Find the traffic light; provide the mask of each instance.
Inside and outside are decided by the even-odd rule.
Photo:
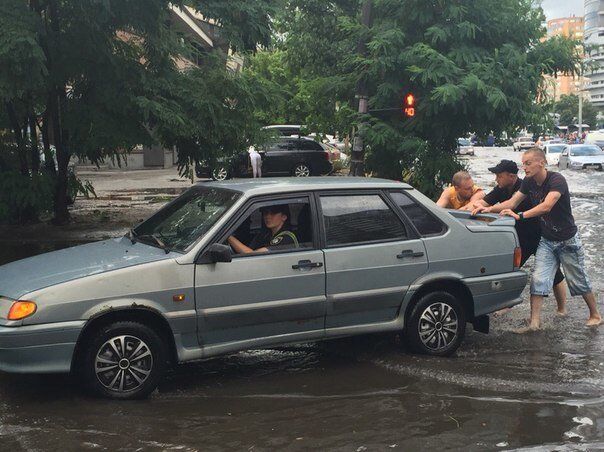
[[[411,117],[415,116],[415,104],[416,100],[414,95],[411,93],[407,93],[404,98],[404,106],[403,110],[406,117]]]

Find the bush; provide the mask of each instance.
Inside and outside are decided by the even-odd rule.
[[[43,174],[30,176],[22,174],[16,171],[0,171],[0,222],[7,222],[13,224],[20,224],[37,221],[42,214],[51,212],[53,207],[54,181],[47,175]]]

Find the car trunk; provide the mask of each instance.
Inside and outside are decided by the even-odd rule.
[[[473,217],[469,211],[449,210],[450,214],[463,224],[466,228],[472,232],[508,232],[515,226],[515,222],[514,218],[506,216],[502,216],[495,214],[480,214]]]

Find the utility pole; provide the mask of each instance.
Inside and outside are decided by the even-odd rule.
[[[364,176],[364,143],[363,134],[367,125],[364,120],[357,129],[354,139],[351,155],[350,176]],[[358,111],[361,116],[368,114],[368,90],[364,74],[360,74],[359,80],[357,84],[355,98],[358,99]],[[369,29],[372,24],[372,0],[365,0],[362,7],[361,22],[364,29]],[[359,39],[357,46],[357,53],[365,57],[367,49],[365,30],[363,34]]]

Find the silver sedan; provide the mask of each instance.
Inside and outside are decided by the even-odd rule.
[[[568,145],[560,155],[558,165],[560,169],[595,169],[601,171],[604,167],[604,152],[598,145],[579,144],[574,145]]]
[[[435,356],[450,356],[462,343],[467,322],[474,325],[474,330],[488,332],[488,313],[520,303],[528,275],[519,269],[521,256],[513,219],[486,215],[471,219],[468,212],[445,211],[407,184],[379,179],[342,177],[262,179],[206,183],[195,186],[132,230],[127,236],[39,255],[0,267],[0,370],[17,373],[75,372],[97,395],[122,399],[143,398],[155,389],[167,366],[247,349],[381,332],[401,333],[411,350]]]

